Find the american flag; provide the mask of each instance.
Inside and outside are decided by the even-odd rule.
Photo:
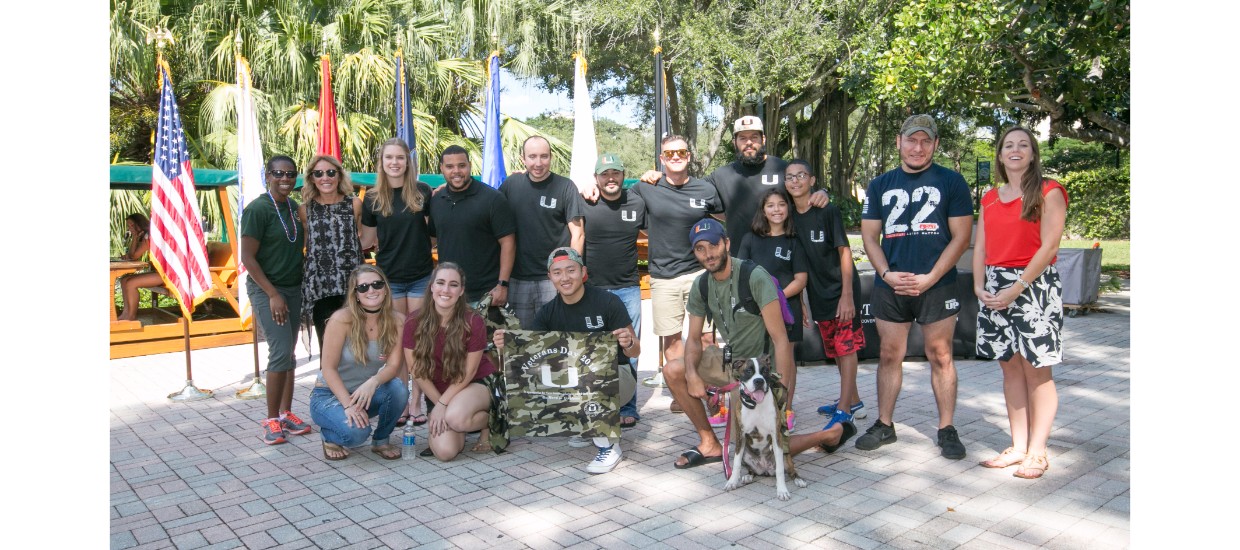
[[[211,280],[195,190],[191,164],[167,66],[161,64],[161,91],[152,174],[151,221],[150,242],[153,262],[169,290],[175,294],[181,306],[183,317],[190,320],[193,308],[206,298],[211,285]]]

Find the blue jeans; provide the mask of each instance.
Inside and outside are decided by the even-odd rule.
[[[420,298],[424,295],[430,279],[429,274],[424,277],[409,283],[399,283],[391,282],[389,286],[391,290],[390,293],[392,299],[398,299],[403,298],[416,299]]]
[[[641,292],[640,285],[617,289],[605,289],[609,292],[619,297],[624,304],[631,320],[634,332],[640,339],[641,331]],[[636,391],[633,396],[628,402],[620,407],[620,416],[630,416],[640,419],[636,404]],[[630,358],[630,367],[635,380],[637,377],[637,358]]]
[[[378,416],[378,422],[362,427],[353,427],[347,423],[343,405],[337,399],[330,389],[325,387],[316,387],[311,391],[310,406],[311,419],[320,427],[322,441],[346,447],[356,447],[362,445],[370,437],[373,427],[373,445],[386,444],[407,404],[409,391],[398,377],[376,388],[367,412],[370,417]]]
[[[283,298],[288,308],[288,316],[283,325],[277,324],[272,317],[269,297],[258,284],[249,279],[246,286],[252,310],[253,319],[262,331],[268,346],[268,360],[266,370],[270,372],[282,372],[293,371],[296,365],[295,348],[300,325],[302,298],[300,286],[275,288]]]

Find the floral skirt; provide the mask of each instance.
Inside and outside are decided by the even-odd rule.
[[[1005,310],[990,309],[979,303],[976,344],[978,356],[1006,361],[1019,354],[1035,367],[1051,366],[1062,362],[1062,347],[1061,336],[1063,321],[1062,286],[1055,266],[1051,265]],[[1013,285],[1023,272],[1022,268],[986,266],[986,292],[997,293]]]

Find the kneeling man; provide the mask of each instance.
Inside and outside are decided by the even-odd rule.
[[[728,239],[721,222],[705,217],[691,228],[690,239],[695,258],[705,270],[699,277],[708,277],[708,299],[704,301],[698,291],[690,292],[687,307],[689,318],[689,332],[683,360],[669,361],[664,369],[666,383],[697,431],[702,443],[681,454],[674,466],[680,469],[721,461],[724,450],[711,428],[702,402],[707,386],[723,387],[732,381],[729,366],[725,360],[721,371],[699,364],[703,354],[701,336],[708,309],[721,337],[731,349],[732,358],[750,358],[770,354],[778,373],[793,368],[793,348],[787,337],[777,293],[771,277],[764,268],[755,266],[748,281],[740,281],[740,260],[730,256]],[[819,445],[827,452],[833,452],[857,431],[852,422],[830,424],[827,429],[815,433],[791,435],[788,448],[793,455]],[[747,285],[761,315],[751,314],[741,306],[738,285]],[[693,288],[698,288],[699,282],[695,280]]]
[[[553,250],[547,259],[548,276],[558,295],[539,308],[530,326],[523,326],[523,330],[540,331],[592,332],[608,331],[618,339],[617,359],[620,387],[617,403],[628,403],[635,391],[635,380],[629,366],[629,359],[640,356],[640,343],[635,334],[625,306],[619,297],[599,288],[583,285],[588,275],[581,255],[570,247],[561,247]],[[591,475],[610,472],[623,457],[618,438],[594,437],[594,443],[598,450],[596,456],[585,468]],[[495,346],[502,348],[504,331],[496,330],[494,337]]]

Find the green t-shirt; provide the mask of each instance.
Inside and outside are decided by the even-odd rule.
[[[297,287],[301,285],[304,271],[303,263],[304,239],[304,227],[297,216],[298,204],[290,197],[286,203],[277,206],[268,194],[264,194],[254,200],[242,210],[241,227],[241,235],[251,237],[259,241],[259,248],[256,254],[256,258],[268,280],[274,285],[280,287]],[[296,237],[291,243],[288,237],[296,230]]]
[[[731,257],[731,276],[725,281],[716,281],[709,272],[704,272],[696,279],[690,292],[686,309],[691,315],[705,317],[706,308],[710,307],[715,327],[725,341],[730,344],[735,358],[758,357],[763,353],[767,333],[761,315],[754,315],[740,307],[737,286],[740,282],[740,259]],[[778,298],[777,291],[768,272],[760,266],[755,266],[748,282],[755,301],[761,308]],[[703,303],[698,287],[700,277],[706,277],[708,282],[707,303]]]

